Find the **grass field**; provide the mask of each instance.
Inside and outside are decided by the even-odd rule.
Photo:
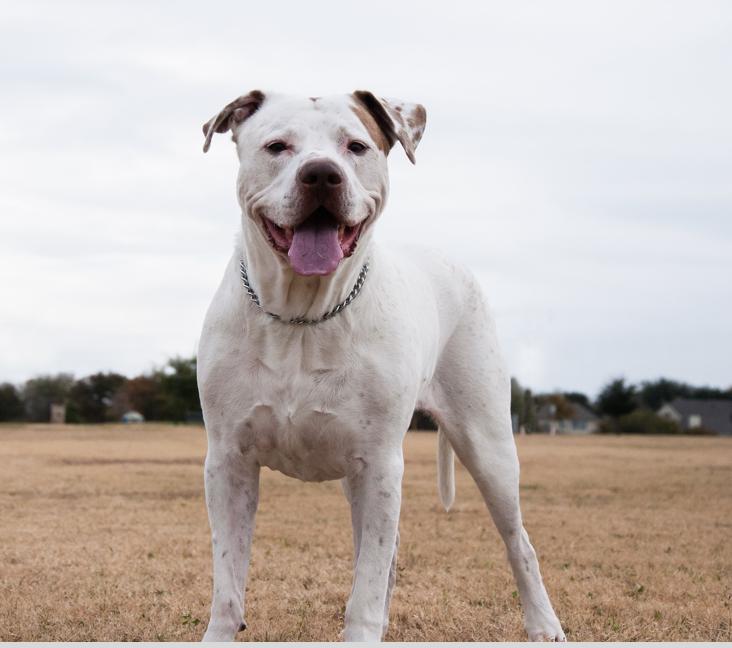
[[[208,618],[210,575],[209,535],[201,481],[206,438],[201,428],[164,426],[0,426],[0,640],[199,640]],[[522,498],[525,523],[539,555],[548,589],[570,640],[732,640],[732,439],[599,437],[583,438],[533,436],[518,439],[522,468]],[[391,611],[390,640],[524,640],[519,603],[500,540],[466,471],[457,469],[457,503],[448,515],[437,505],[434,433],[413,433],[407,436],[399,576]],[[248,630],[238,638],[252,640],[338,640],[350,585],[352,553],[349,514],[338,483],[304,484],[264,470],[247,597]]]

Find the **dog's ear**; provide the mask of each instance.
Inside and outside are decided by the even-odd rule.
[[[388,143],[387,151],[393,146],[396,141],[400,142],[411,162],[415,164],[415,151],[422,137],[426,121],[426,110],[421,104],[414,104],[392,99],[376,98],[370,91],[354,91],[353,96],[359,105],[364,107],[375,121]]]
[[[261,105],[266,96],[259,90],[255,90],[246,95],[241,96],[228,104],[216,115],[203,125],[203,131],[205,138],[203,149],[204,153],[208,151],[214,132],[223,133],[231,129],[238,123],[243,121],[252,115]]]

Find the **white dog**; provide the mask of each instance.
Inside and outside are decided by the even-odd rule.
[[[214,587],[210,620],[204,640],[232,640],[243,623],[244,590],[258,499],[259,470],[262,465],[305,481],[340,479],[351,507],[355,552],[355,574],[345,616],[345,640],[380,640],[387,629],[390,598],[395,580],[403,464],[402,443],[414,409],[427,410],[439,424],[439,493],[446,510],[454,499],[454,451],[475,480],[504,541],[523,604],[526,629],[531,640],[564,640],[564,635],[544,588],[536,556],[523,525],[519,504],[519,466],[511,427],[509,376],[499,353],[494,323],[475,279],[467,272],[430,252],[384,251],[372,241],[374,223],[382,213],[388,193],[387,153],[398,140],[412,162],[427,119],[423,106],[381,99],[366,91],[335,97],[298,98],[254,91],[228,104],[204,126],[206,152],[214,133],[232,131],[240,163],[237,185],[242,235],[206,316],[198,356],[198,379],[208,439],[204,481],[213,543]]]

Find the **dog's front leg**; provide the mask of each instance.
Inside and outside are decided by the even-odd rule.
[[[210,443],[205,465],[205,477],[206,499],[212,536],[213,566],[214,582],[210,621],[203,641],[232,641],[239,630],[246,628],[243,618],[244,590],[249,563],[252,537],[258,500],[259,478],[259,467],[257,463],[236,451],[228,451]]]
[[[380,641],[385,626],[384,619],[390,571],[396,545],[400,510],[403,463],[401,448],[397,448],[392,455],[376,457],[365,456],[356,458],[353,462],[353,470],[347,477],[347,485],[357,549],[353,587],[346,609],[344,637],[346,641]]]

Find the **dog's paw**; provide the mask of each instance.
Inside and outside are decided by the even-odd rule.
[[[545,614],[542,619],[535,619],[533,623],[526,623],[526,631],[531,642],[566,642],[566,636],[562,629],[560,622],[554,614]]]
[[[554,631],[537,631],[529,633],[529,641],[534,642],[566,642],[566,637],[561,628],[558,632]]]
[[[240,632],[246,629],[246,622],[242,620],[238,625],[232,625],[231,622],[223,623],[210,623],[202,640],[204,642],[229,642],[233,641],[237,632]]]

